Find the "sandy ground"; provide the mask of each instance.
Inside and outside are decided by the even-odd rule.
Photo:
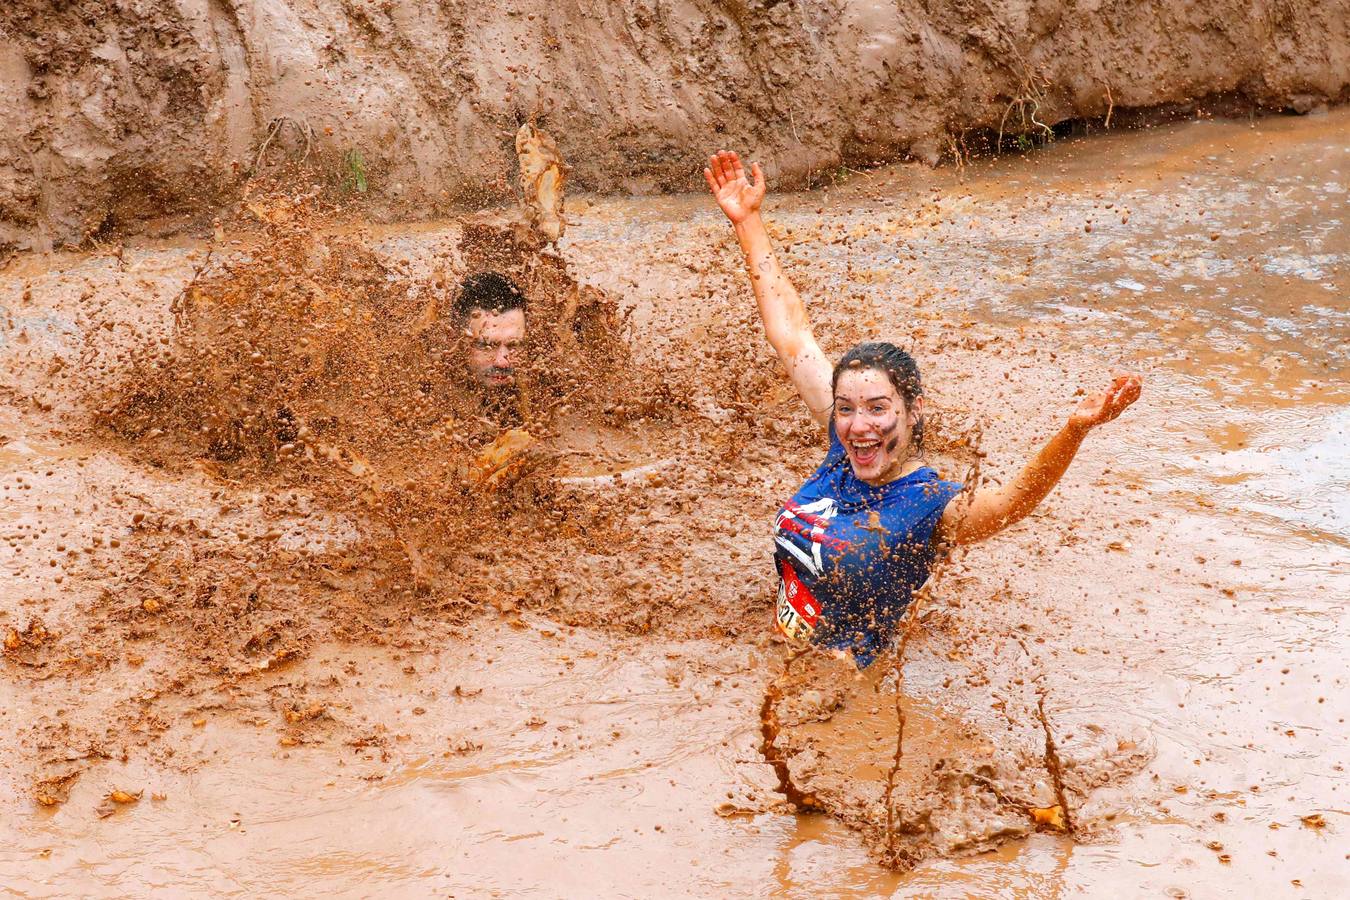
[[[891,873],[873,862],[888,843],[876,800],[895,742],[894,696],[879,672],[858,683],[823,672],[792,690],[783,736],[794,778],[820,795],[826,814],[792,815],[760,753],[760,704],[784,653],[771,637],[768,519],[823,450],[762,346],[729,233],[703,198],[582,202],[561,251],[572,272],[630,312],[634,383],[616,396],[681,391],[662,413],[583,416],[558,430],[556,481],[654,465],[630,484],[592,480],[498,503],[483,534],[443,546],[427,531],[442,590],[409,587],[382,519],[334,496],[343,476],[303,465],[261,476],[99,427],[89,399],[126,386],[132,348],[171,334],[171,306],[211,242],[131,243],[120,253],[17,258],[4,272],[3,566],[5,822],[4,884],[21,895],[293,892],[459,894],[1051,896],[1068,893],[1203,896],[1244,888],[1276,896],[1337,896],[1350,886],[1345,850],[1345,562],[1350,533],[1345,483],[1346,113],[1309,118],[1200,123],[1071,143],[946,174],[897,167],[857,176],[827,192],[779,197],[770,216],[829,353],[869,334],[893,335],[916,348],[938,416],[936,466],[959,478],[973,458],[960,439],[982,424],[986,474],[1005,477],[1111,367],[1131,365],[1150,378],[1141,406],[1091,439],[1063,485],[1029,521],[958,558],[938,580],[904,670],[909,747],[897,803],[915,868]],[[458,224],[349,232],[415,280],[455,247]],[[1039,693],[1061,757],[1075,834],[1043,833],[978,780],[1048,806]]]

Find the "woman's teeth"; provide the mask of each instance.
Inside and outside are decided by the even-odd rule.
[[[879,448],[880,441],[855,441],[850,443],[856,457],[871,457],[875,451]]]

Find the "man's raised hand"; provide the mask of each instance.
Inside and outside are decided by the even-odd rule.
[[[722,151],[709,158],[708,167],[704,169],[705,178],[719,206],[733,224],[738,225],[757,212],[766,192],[765,180],[758,163],[752,163],[750,177],[747,177],[744,167],[736,153],[731,151]]]

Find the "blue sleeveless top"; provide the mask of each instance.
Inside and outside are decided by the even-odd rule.
[[[877,488],[856,478],[832,423],[829,428],[830,447],[825,460],[778,513],[775,522],[775,564],[780,576],[777,609],[778,628],[794,640],[807,640],[832,649],[851,650],[860,669],[869,666],[889,644],[897,624],[914,593],[926,581],[936,554],[932,535],[948,502],[961,490],[962,484],[943,480],[928,466]]]

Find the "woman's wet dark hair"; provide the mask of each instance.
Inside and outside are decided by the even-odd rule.
[[[840,374],[849,369],[882,371],[886,375],[904,401],[907,409],[912,408],[914,401],[923,394],[918,364],[908,352],[888,342],[864,342],[855,346],[846,353],[834,367],[831,384],[832,394],[836,389]],[[912,430],[912,440],[916,449],[921,452],[923,448],[923,417],[918,417]]]

